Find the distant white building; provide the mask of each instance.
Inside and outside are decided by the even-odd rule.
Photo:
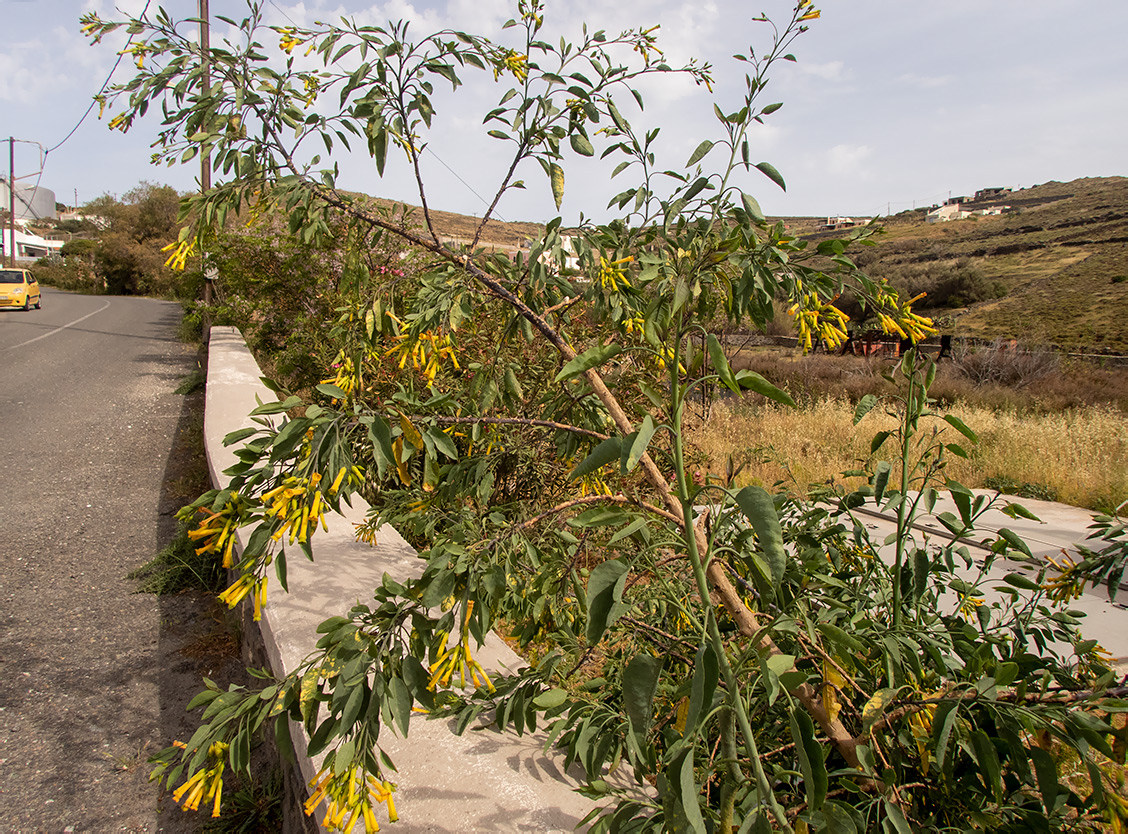
[[[15,246],[16,262],[30,262],[53,254],[58,255],[63,245],[63,241],[48,240],[28,231],[21,222],[17,221],[15,225]],[[0,234],[0,251],[5,264],[12,249],[11,232],[9,225],[5,223]]]
[[[943,222],[962,219],[968,217],[972,214],[961,207],[960,203],[953,202],[939,207],[929,212],[926,217],[926,222],[930,223]]]
[[[819,227],[822,230],[833,230],[853,227],[860,222],[851,217],[841,216],[828,216],[825,224]]]

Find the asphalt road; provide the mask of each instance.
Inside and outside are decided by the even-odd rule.
[[[149,299],[73,295],[45,289],[41,311],[0,311],[0,429],[4,442],[0,471],[0,832],[31,832],[192,830],[178,812],[158,809],[157,789],[147,781],[147,757],[184,732],[184,696],[199,687],[201,669],[182,654],[186,643],[200,636],[192,631],[199,601],[136,594],[126,573],[149,560],[172,535],[175,510],[185,501],[174,493],[176,439],[188,420],[186,398],[174,393],[180,381],[195,368],[196,352],[176,338],[181,312],[178,304]]]

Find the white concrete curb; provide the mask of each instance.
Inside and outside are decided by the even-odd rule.
[[[543,754],[543,734],[526,734],[523,738],[486,731],[455,736],[442,721],[413,720],[408,740],[398,737],[390,727],[383,727],[380,744],[398,766],[396,802],[400,820],[392,830],[399,832],[560,832],[573,830],[592,808],[591,802],[572,791],[578,782],[563,773],[560,758]],[[421,574],[424,563],[393,528],[381,528],[376,548],[355,541],[353,523],[362,521],[368,506],[356,498],[345,516],[328,517],[329,532],[319,532],[314,541],[315,563],[304,560],[296,549],[288,560],[288,595],[272,576],[260,627],[266,654],[275,674],[282,675],[299,665],[317,643],[316,625],[331,616],[345,614],[357,601],[367,601],[385,573],[400,581]],[[256,396],[265,402],[277,398],[260,381],[261,372],[238,330],[229,326],[211,328],[204,435],[212,482],[219,485],[227,483],[222,471],[236,462],[233,450],[222,446],[226,434],[251,424],[247,415],[256,405]],[[515,669],[524,662],[493,633],[477,656],[487,670]],[[307,740],[299,726],[291,728],[302,777],[307,785],[318,769],[305,753]]]

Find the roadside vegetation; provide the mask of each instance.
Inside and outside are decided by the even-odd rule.
[[[128,24],[138,73],[110,94],[111,126],[125,128],[158,101],[166,108],[157,157],[187,161],[206,149],[227,178],[205,195],[188,196],[173,262],[187,263],[238,212],[280,217],[304,247],[333,238],[346,243],[319,256],[339,266],[303,293],[286,284],[306,279],[288,246],[248,236],[228,239],[232,258],[261,265],[220,301],[277,340],[267,297],[290,298],[289,316],[318,340],[282,348],[278,368],[302,384],[254,410],[252,427],[227,437],[240,456],[226,488],[208,491],[182,513],[199,550],[219,556],[234,578],[219,599],[260,613],[270,572],[285,586],[287,559],[316,558],[318,520],[355,494],[372,505],[357,539],[390,522],[421,551],[421,577],[401,584],[386,578],[369,599],[321,623],[319,642],[299,668],[250,688],[208,686],[193,702],[204,711],[194,737],[155,756],[155,774],[185,808],[221,811],[225,773],[249,774],[252,742],[266,732],[287,745],[292,719],[309,735],[309,754],[325,754],[306,807],[332,831],[396,820],[394,767],[378,740],[428,716],[519,733],[542,727],[566,761],[582,768],[594,832],[1085,831],[1128,819],[1115,715],[1128,707],[1101,646],[1083,638],[1068,603],[1091,577],[1118,583],[1126,554],[1123,527],[1113,518],[1089,560],[1064,567],[1037,564],[1014,534],[992,534],[985,562],[970,555],[978,519],[992,506],[1022,517],[1021,505],[973,498],[947,468],[980,440],[976,429],[929,399],[938,384],[936,365],[913,350],[889,370],[889,386],[836,418],[872,434],[859,477],[808,492],[707,477],[708,461],[693,443],[695,410],[718,392],[755,401],[759,416],[798,405],[781,380],[732,364],[703,321],[765,329],[780,304],[803,342],[841,343],[847,322],[832,302],[848,289],[883,333],[919,340],[936,329],[894,286],[857,270],[849,255],[873,230],[810,245],[765,219],[737,172],[783,186],[781,173],[753,157],[749,131],[779,108],[764,91],[818,11],[802,0],[734,67],[743,95],[714,105],[717,119],[688,159],[668,159],[641,107],[641,79],[678,72],[711,101],[713,68],[666,65],[652,28],[612,34],[585,27],[573,44],[557,36],[539,3],[521,0],[504,44],[459,31],[409,37],[406,24],[265,27],[256,3],[202,71],[196,44],[163,13],[122,24],[83,18],[92,39]],[[536,182],[560,209],[569,168],[599,154],[620,160],[615,221],[578,228],[567,250],[557,217],[519,254],[445,243],[429,212],[420,161],[430,129],[445,129],[432,97],[436,84],[460,90],[463,80],[501,85],[487,128],[512,160],[494,195]],[[299,147],[364,148],[377,168],[406,163],[420,183],[420,215],[378,207],[339,186],[332,161],[301,157]],[[497,626],[530,655],[528,667],[490,677],[474,657],[487,631]],[[951,542],[918,539],[912,521],[940,490],[952,494]],[[897,515],[897,534],[877,542],[854,511],[865,506]],[[1032,572],[991,581],[986,571],[997,558],[1029,562]],[[783,423],[758,445],[783,445],[793,430]],[[622,767],[637,785],[622,791],[605,777]],[[288,58],[296,48],[314,57],[311,65]]]
[[[179,228],[177,221],[180,194],[172,187],[142,182],[119,198],[106,194],[81,207],[80,211],[87,219],[54,222],[52,228],[75,235],[62,247],[61,258],[42,259],[35,264],[36,276],[42,283],[62,289],[93,294],[144,295],[181,299],[194,297],[200,283],[167,266],[168,253],[163,249],[176,241]]]

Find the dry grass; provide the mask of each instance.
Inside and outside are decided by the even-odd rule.
[[[972,488],[986,487],[988,479],[1004,479],[1040,487],[1064,503],[1106,512],[1128,498],[1128,415],[1105,406],[1092,406],[1055,413],[1027,413],[956,404],[949,410],[978,433],[980,442],[967,460],[949,455],[948,476]],[[844,471],[860,468],[869,461],[870,440],[877,431],[895,428],[896,419],[876,408],[857,426],[852,425],[854,405],[841,397],[809,401],[798,409],[750,404],[747,400],[728,400],[715,406],[707,422],[691,429],[691,441],[709,461],[713,474],[723,474],[728,456],[746,465],[739,481],[766,485],[785,480],[791,489],[804,490],[809,485],[840,479]],[[949,428],[943,439],[968,447],[961,436]],[[884,459],[892,458],[895,450],[886,447],[877,454]]]

